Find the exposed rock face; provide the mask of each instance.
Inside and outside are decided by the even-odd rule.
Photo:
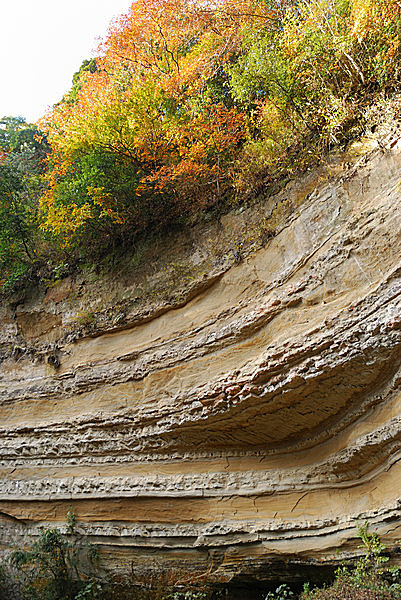
[[[6,547],[45,524],[62,524],[71,504],[79,518],[79,527],[100,545],[106,565],[122,571],[130,564],[174,564],[193,570],[208,571],[215,580],[228,580],[238,575],[275,578],[283,566],[331,563],[356,550],[355,525],[368,519],[392,548],[401,536],[401,309],[401,202],[401,140],[392,132],[378,146],[375,142],[348,166],[338,160],[328,181],[306,180],[282,193],[280,199],[308,195],[266,243],[228,268],[215,267],[208,278],[201,274],[190,296],[170,308],[130,318],[110,329],[77,338],[64,334],[78,286],[68,279],[13,311],[3,308],[2,347],[5,353],[0,388],[1,439],[0,524],[1,544]],[[199,247],[191,255],[193,270],[199,262]],[[226,229],[236,224],[226,217]]]

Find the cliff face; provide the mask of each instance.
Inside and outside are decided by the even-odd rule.
[[[0,413],[1,419],[0,543],[6,548],[44,525],[62,525],[70,505],[78,516],[80,530],[100,546],[105,564],[118,572],[132,564],[148,568],[151,562],[209,573],[212,580],[229,580],[238,576],[268,579],[294,567],[303,576],[298,565],[330,564],[356,551],[355,526],[367,519],[392,549],[401,535],[401,372],[400,195],[401,137],[390,129],[378,140],[366,140],[347,155],[334,159],[328,172],[312,173],[256,209],[225,217],[219,226],[206,227],[196,243],[189,231],[176,242],[185,262],[175,263],[173,248],[153,249],[163,267],[149,267],[141,285],[133,275],[102,283],[96,279],[65,280],[23,302],[2,309],[1,347],[3,352]],[[161,287],[166,280],[182,291],[174,297]],[[149,289],[148,306],[141,299],[145,278]],[[281,224],[268,228],[283,206]],[[220,249],[229,239],[232,246],[225,256]],[[246,246],[234,241],[245,238],[251,232]]]

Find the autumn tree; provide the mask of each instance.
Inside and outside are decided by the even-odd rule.
[[[251,192],[259,184],[321,159],[331,147],[345,143],[362,119],[364,107],[377,92],[387,93],[398,86],[400,58],[400,8],[398,0],[215,0],[206,3],[199,0],[134,0],[128,12],[112,25],[94,63],[85,63],[75,77],[72,90],[41,120],[52,148],[48,163],[47,190],[41,197],[41,227],[66,247],[85,249],[85,240],[90,240],[90,247],[127,242],[147,230],[197,218],[223,199]]]
[[[251,19],[242,29],[242,44],[238,60],[228,67],[233,97],[247,112],[248,138],[243,151],[247,172],[243,170],[239,173],[242,189],[250,189],[260,181],[269,180],[321,160],[330,148],[347,143],[351,136],[360,133],[363,122],[364,109],[378,94],[397,89],[400,75],[400,38],[401,12],[398,0],[304,0],[287,6],[276,23],[261,25]]]
[[[121,235],[134,235],[139,231],[190,215],[213,204],[230,185],[228,171],[224,169],[235,157],[244,134],[244,118],[221,93],[218,105],[213,102],[222,65],[232,57],[238,47],[239,23],[245,18],[231,2],[223,11],[219,2],[205,10],[205,5],[187,0],[138,0],[132,4],[129,12],[114,24],[103,44],[93,72],[83,71],[76,82],[79,86],[74,98],[60,103],[42,120],[54,150],[50,164],[48,192],[42,198],[43,228],[58,233],[67,243],[85,231],[107,229],[112,239],[118,230]],[[112,181],[125,181],[127,185],[116,184]]]

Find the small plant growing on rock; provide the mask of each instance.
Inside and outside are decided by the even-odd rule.
[[[82,327],[89,328],[93,327],[96,323],[96,317],[95,313],[88,311],[84,311],[79,314],[79,315],[77,319],[77,323]]]
[[[87,575],[85,571],[89,567],[92,572],[94,564],[98,557],[97,549],[88,543],[75,531],[76,517],[71,509],[67,515],[67,522],[66,533],[62,533],[58,528],[43,528],[30,549],[16,550],[11,553],[7,561],[2,565],[3,577],[7,576],[14,579],[15,597],[24,600],[97,600],[101,598],[102,584],[91,576]]]
[[[270,592],[266,595],[265,600],[292,600],[294,597],[294,593],[289,587],[287,584],[282,584],[277,588],[276,588],[275,592]]]
[[[384,555],[386,548],[377,534],[369,532],[367,522],[362,526],[358,526],[357,531],[362,543],[360,547],[366,552],[357,562],[353,568],[342,565],[336,572],[336,578],[332,586],[322,589],[312,589],[306,584],[300,600],[388,600],[401,598],[401,584],[399,578],[399,568],[391,566],[384,566],[390,558]]]

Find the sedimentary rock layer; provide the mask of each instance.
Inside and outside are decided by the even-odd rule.
[[[167,564],[176,561],[182,568],[207,570],[211,578],[227,580],[239,573],[268,578],[266,566],[278,557],[301,563],[336,561],[335,548],[345,555],[356,548],[354,535],[356,523],[368,518],[392,548],[401,534],[401,370],[401,202],[401,141],[394,131],[378,143],[372,142],[354,165],[338,164],[333,175],[307,192],[305,200],[261,247],[226,270],[210,273],[188,301],[119,327],[75,339],[63,335],[64,296],[54,293],[47,307],[31,301],[3,320],[2,347],[38,339],[58,340],[56,358],[46,363],[21,351],[4,358],[0,390],[0,532],[3,548],[44,525],[63,523],[67,510],[73,505],[82,531],[101,547],[105,564],[123,571],[131,561],[148,565],[150,555]]]

